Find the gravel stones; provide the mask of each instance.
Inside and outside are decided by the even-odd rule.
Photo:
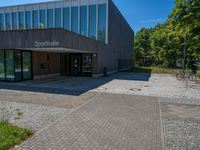
[[[29,128],[35,131],[39,130],[50,124],[71,111],[71,109],[60,108],[54,107],[45,106],[32,104],[19,103],[13,102],[0,101],[0,119],[2,120],[6,120],[20,127],[24,127]]]

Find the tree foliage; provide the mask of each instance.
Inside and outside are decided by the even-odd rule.
[[[136,57],[139,63],[145,65],[145,61],[150,65],[159,65],[165,67],[172,67],[176,65],[176,60],[184,59],[183,58],[184,40],[187,35],[187,59],[192,60],[200,59],[200,0],[175,0],[176,6],[169,16],[167,21],[163,24],[159,24],[155,27],[150,29],[142,29],[136,34],[135,39],[135,43]]]

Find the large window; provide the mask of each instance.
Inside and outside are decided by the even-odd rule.
[[[72,7],[71,10],[71,20],[72,22],[71,23],[72,31],[78,33],[78,7]]]
[[[82,61],[83,65],[83,69],[82,69],[84,73],[92,73],[92,55],[90,54],[84,54],[83,57],[83,63]]]
[[[24,29],[25,28],[24,21],[24,12],[19,12],[19,29]]]
[[[5,80],[5,69],[4,56],[4,50],[0,50],[0,80]]]
[[[14,51],[12,50],[7,50],[5,51],[6,57],[5,56],[6,60],[6,80],[10,81],[14,81],[15,77],[14,72]]]
[[[98,5],[98,40],[102,42],[106,42],[106,4],[102,4]]]
[[[53,16],[53,9],[48,9],[47,12],[47,27],[49,28],[53,28],[54,27]]]
[[[70,30],[76,33],[79,33],[80,35],[87,36],[92,39],[100,41],[105,43],[106,42],[107,24],[107,5],[105,4],[94,4],[88,5],[84,4],[86,5],[76,6],[66,6],[62,8],[50,8],[48,9],[42,8],[38,10],[34,8],[33,10],[27,10],[23,11],[15,12],[0,13],[0,31],[3,30],[9,30],[14,29],[12,30],[23,29],[27,29],[50,28],[63,28],[67,30]]]
[[[40,23],[39,24],[40,28],[45,28],[46,26],[46,10],[40,10]]]
[[[6,30],[11,30],[11,14],[10,13],[6,13]]]
[[[56,28],[61,28],[62,27],[61,24],[61,8],[56,8],[55,11],[55,24]]]
[[[5,22],[4,19],[5,21],[4,14],[0,14],[0,30],[4,30],[5,26],[4,25]]]
[[[21,70],[22,72],[21,68],[22,64],[21,55],[21,51],[20,50],[16,50],[15,53],[15,80],[18,81],[22,80],[22,77]]]
[[[90,5],[89,8],[89,37],[93,39],[96,39],[96,5]]]
[[[31,52],[22,52],[23,58],[23,78],[24,80],[31,79],[32,73],[31,67],[32,69],[31,64]]]
[[[69,30],[70,28],[70,15],[69,10],[70,10],[68,6],[67,8],[63,8],[63,21],[64,29],[65,29]]]
[[[81,6],[80,9],[80,34],[83,35],[87,36],[87,6]]]
[[[13,13],[12,14],[12,29],[15,30],[16,30],[18,25],[17,26],[18,22],[17,19],[18,21],[17,17],[17,13],[15,12]]]
[[[31,52],[27,51],[15,50],[0,50],[0,80],[13,81],[17,81],[31,79],[32,77],[32,62],[31,64],[32,57]]]
[[[38,28],[38,11],[36,10],[34,10],[33,13],[32,17],[33,15],[33,28],[36,29]]]
[[[26,11],[25,14],[25,18],[26,22],[25,20],[26,25],[26,29],[31,29],[31,12],[30,11]]]

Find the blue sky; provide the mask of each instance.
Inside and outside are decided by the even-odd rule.
[[[133,29],[136,32],[143,27],[152,27],[156,25],[157,23],[161,23],[165,22],[169,14],[173,9],[174,7],[174,0],[113,0],[114,2],[120,10],[130,25]],[[5,0],[7,1],[1,0],[0,2],[0,6],[14,5],[17,4],[31,3],[35,2],[50,1],[48,0]]]

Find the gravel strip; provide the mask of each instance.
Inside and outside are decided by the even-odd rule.
[[[166,150],[199,150],[200,148],[200,106],[198,105],[188,105],[177,102],[182,102],[175,99],[174,100],[173,103],[166,103],[161,103],[162,117],[164,128],[165,142]],[[191,99],[187,101],[191,102]],[[169,99],[172,101],[174,99]],[[183,103],[185,103],[184,100]]]
[[[190,98],[192,99],[182,98],[169,98],[161,97],[159,98],[160,102],[165,103],[177,104],[192,105],[198,105],[199,107],[200,103],[200,99],[194,99]]]
[[[60,108],[54,107],[44,106],[32,104],[19,103],[13,102],[4,101],[0,101],[0,120],[6,120],[20,127],[24,127],[29,128],[35,131],[37,131],[41,129],[55,121],[59,118],[65,115],[71,111],[71,109]]]
[[[166,150],[199,150],[200,148],[200,125],[199,123],[183,121],[173,121],[166,119],[163,120],[163,121],[165,129],[165,142]]]

